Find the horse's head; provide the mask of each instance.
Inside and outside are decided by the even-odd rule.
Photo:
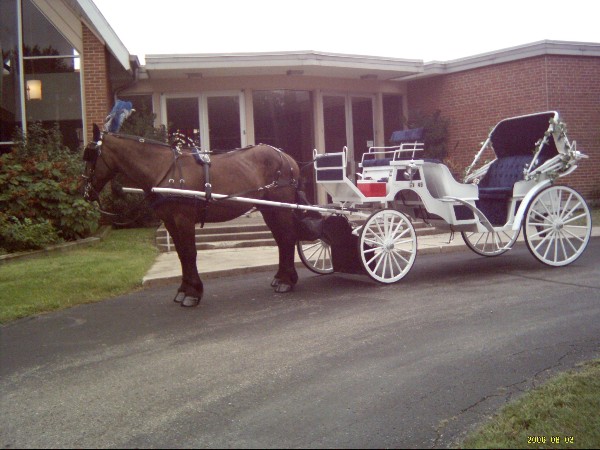
[[[102,147],[103,145],[103,136],[96,124],[93,124],[93,141],[86,146],[83,153],[83,160],[85,164],[84,170],[82,176],[83,181],[82,186],[82,196],[88,201],[97,201],[99,198],[99,194],[108,181],[109,181],[116,175],[115,171],[111,169],[109,164],[106,160],[106,156],[103,157]]]

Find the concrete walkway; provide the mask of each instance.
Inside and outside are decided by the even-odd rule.
[[[197,263],[199,272],[203,279],[209,279],[258,271],[271,270],[276,271],[278,266],[278,248],[274,246],[265,246],[263,247],[228,248],[198,251]],[[157,286],[181,281],[181,267],[176,251],[158,254],[155,262],[142,280],[143,286]],[[418,255],[431,254],[468,250],[460,234],[455,232],[454,239],[450,242],[450,232],[445,232],[441,234],[426,235],[417,237]],[[249,217],[243,216],[227,223],[227,225],[264,223],[260,215],[252,213]],[[600,227],[594,227],[592,231],[592,236],[600,236]],[[299,257],[296,252],[296,263],[297,267],[304,267]],[[223,226],[223,224],[206,224],[206,227],[216,227]],[[523,233],[521,233],[517,241],[523,242]]]

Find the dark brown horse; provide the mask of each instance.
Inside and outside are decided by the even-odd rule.
[[[254,205],[227,200],[205,201],[188,198],[158,195],[151,192],[153,187],[166,187],[200,191],[212,190],[215,194],[233,195],[289,203],[298,203],[298,183],[300,175],[298,165],[291,157],[280,150],[266,145],[258,145],[210,156],[210,165],[208,171],[198,163],[190,152],[176,149],[164,144],[135,137],[108,133],[101,135],[95,125],[94,142],[88,145],[84,151],[85,169],[83,177],[86,182],[84,196],[91,201],[98,200],[98,194],[109,180],[121,173],[145,191],[157,216],[163,221],[174,242],[182,266],[182,280],[174,300],[184,306],[197,306],[203,294],[203,284],[197,272],[195,238],[195,224],[199,222],[224,222],[235,218],[250,210]],[[267,206],[258,206],[265,222],[272,232],[279,249],[279,267],[271,284],[277,293],[291,291],[298,279],[294,263],[294,256],[297,233],[295,212],[289,209]],[[206,187],[206,172],[211,186]]]

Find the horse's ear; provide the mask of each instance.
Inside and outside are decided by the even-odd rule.
[[[100,141],[101,137],[101,133],[99,128],[94,122],[93,127],[93,141],[96,142]]]

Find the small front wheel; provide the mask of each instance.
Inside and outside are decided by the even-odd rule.
[[[358,245],[358,252],[365,270],[372,279],[382,283],[394,283],[403,278],[410,270],[415,260],[417,252],[417,243],[415,230],[408,217],[396,210],[390,209],[384,209],[373,213],[366,221],[360,233]]]
[[[590,211],[585,201],[580,194],[571,188],[564,186],[551,186],[538,193],[532,200],[527,209],[526,216],[523,226],[526,244],[533,256],[543,263],[552,266],[563,266],[572,263],[583,253],[590,239],[592,226]]]
[[[325,241],[321,239],[318,239],[314,241],[298,241],[297,248],[299,256],[303,264],[311,271],[318,274],[330,274],[334,272],[331,250],[331,246]]]
[[[462,237],[467,246],[474,252],[480,255],[489,257],[500,255],[511,249],[518,237],[520,229],[515,231],[509,229],[508,231],[480,232],[461,232]]]

